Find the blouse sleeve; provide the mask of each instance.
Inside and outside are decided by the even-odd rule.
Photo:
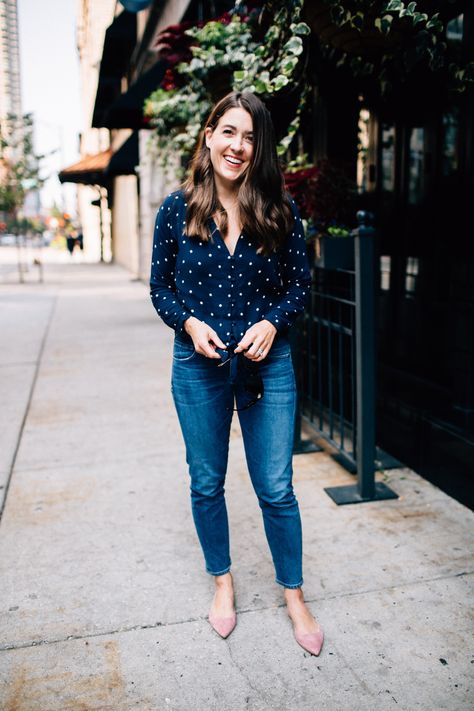
[[[303,225],[296,203],[291,199],[291,204],[294,217],[294,225],[283,246],[280,251],[280,275],[283,292],[278,301],[265,316],[266,320],[270,321],[278,331],[285,331],[292,325],[298,315],[303,312],[310,292],[312,280],[306,252],[306,244]]]
[[[158,314],[167,325],[177,331],[182,331],[184,321],[192,315],[181,304],[177,298],[175,276],[176,259],[178,251],[178,244],[171,216],[171,209],[174,201],[169,195],[158,211],[155,222],[153,241],[150,283],[150,294],[153,305]]]

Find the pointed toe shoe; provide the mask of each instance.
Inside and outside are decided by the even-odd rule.
[[[219,617],[214,615],[210,613],[208,617],[209,622],[213,629],[223,638],[228,637],[235,627],[237,618],[236,617],[236,613],[229,617]]]
[[[321,650],[323,642],[324,636],[322,628],[318,628],[320,629],[315,633],[305,634],[294,633],[295,638],[299,645],[308,652],[313,655],[318,656]]]

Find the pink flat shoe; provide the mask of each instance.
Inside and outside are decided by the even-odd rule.
[[[295,638],[299,645],[308,652],[313,655],[318,656],[320,652],[323,643],[324,635],[322,628],[320,628],[316,633],[302,634],[295,632],[294,633]]]
[[[210,624],[217,633],[223,638],[228,637],[235,627],[237,619],[235,613],[230,617],[219,617],[214,615],[210,613],[208,619]]]

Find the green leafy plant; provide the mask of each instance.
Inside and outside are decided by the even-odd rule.
[[[327,228],[327,232],[328,236],[337,236],[335,237],[344,236],[349,236],[351,232],[347,227],[335,226],[330,226]]]
[[[144,115],[155,130],[153,144],[164,166],[178,152],[186,156],[191,153],[198,137],[200,129],[214,102],[231,90],[249,90],[266,99],[281,92],[288,86],[297,93],[298,103],[295,115],[288,127],[287,133],[278,146],[280,156],[288,150],[298,130],[309,91],[304,78],[303,37],[311,32],[307,24],[299,21],[303,0],[295,0],[289,3],[282,0],[273,0],[249,12],[238,2],[233,12],[199,26],[186,29],[185,34],[193,41],[190,47],[191,59],[174,64],[171,75],[167,72],[166,81],[145,102]],[[297,77],[299,68],[302,74]]]
[[[462,63],[455,50],[449,47],[445,37],[445,26],[439,12],[431,13],[418,10],[418,2],[405,3],[399,0],[322,0],[329,8],[332,22],[344,30],[351,30],[361,35],[368,34],[373,38],[377,33],[386,40],[386,46],[380,56],[375,58],[369,54],[353,52],[335,52],[330,39],[322,44],[324,58],[334,59],[339,67],[347,67],[355,76],[372,76],[378,79],[382,95],[389,94],[395,83],[406,81],[408,76],[415,68],[426,67],[433,72],[445,72],[449,89],[459,92],[464,91],[468,85],[474,81],[474,62]]]
[[[41,156],[36,155],[33,149],[33,119],[30,113],[21,117],[11,114],[0,122],[0,211],[4,213],[10,221],[15,221],[17,212],[23,205],[27,192],[41,188],[44,181],[40,179],[40,164]]]

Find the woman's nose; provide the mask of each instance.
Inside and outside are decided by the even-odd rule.
[[[239,136],[234,136],[232,141],[230,145],[230,147],[233,151],[238,152],[242,149],[242,138]]]

